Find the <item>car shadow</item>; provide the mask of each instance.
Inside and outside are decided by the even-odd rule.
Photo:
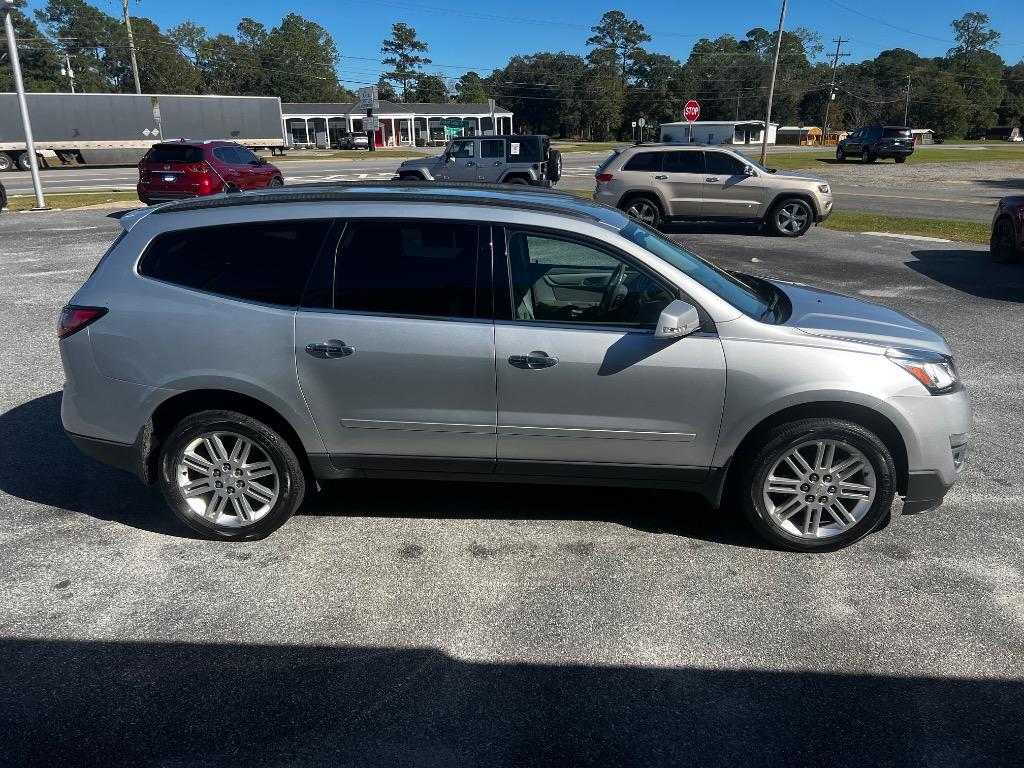
[[[679,662],[661,666],[649,661],[645,624],[624,625],[606,638],[586,637],[590,616],[556,616],[542,628],[549,644],[564,633],[563,646],[538,660],[514,644],[497,660],[485,651],[457,654],[406,639],[393,645],[357,645],[343,640],[361,627],[341,612],[319,640],[288,644],[221,638],[216,642],[0,638],[0,672],[5,682],[0,704],[0,764],[15,766],[221,766],[256,765],[389,767],[526,766],[1018,766],[1024,740],[1018,714],[1024,705],[1024,683],[1009,674],[980,679],[965,676],[859,672],[823,640],[818,658],[791,658],[781,671],[742,661],[714,666],[692,662],[686,652],[712,654],[713,635],[689,634],[685,617],[669,611],[659,619],[679,624]],[[453,595],[454,620],[432,631],[450,635],[455,648],[475,648],[459,621],[459,598]],[[490,648],[515,638],[522,628],[495,624]],[[768,634],[784,645],[789,639],[773,625],[748,629]],[[581,648],[592,648],[602,663],[576,661]],[[744,620],[726,609],[720,619],[723,628]],[[808,671],[834,665],[836,672]]]
[[[988,250],[946,249],[940,250],[921,249],[910,252],[916,260],[905,262],[909,268],[930,279],[979,298],[1015,302],[1024,302],[1024,267],[1020,264],[1000,264],[992,262]]]
[[[308,496],[300,514],[384,518],[471,520],[562,520],[608,522],[648,533],[673,535],[739,547],[767,548],[740,517],[729,508],[715,510],[700,496],[684,492],[642,488],[459,482],[448,480],[408,480],[356,479],[323,484],[322,492]],[[81,454],[65,436],[60,419],[61,392],[52,392],[0,414],[0,440],[6,458],[0,464],[0,492],[54,509],[59,514],[76,513],[167,536],[196,538],[195,534],[168,510],[157,488],[148,487],[129,473],[103,465]]]
[[[670,235],[683,234],[728,234],[760,237],[765,236],[760,223],[714,222],[667,222],[661,224],[659,228],[662,233]]]
[[[971,183],[999,188],[1014,189],[1019,189],[1024,190],[1024,179],[1020,178],[1004,178],[1000,179],[990,178],[973,179]],[[1022,158],[1024,158],[1024,152],[1022,152]]]

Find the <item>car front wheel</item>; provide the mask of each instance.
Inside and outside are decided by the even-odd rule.
[[[999,263],[1007,263],[1013,261],[1017,256],[1014,227],[1009,219],[1003,218],[996,222],[990,241],[990,253],[993,261]]]
[[[813,211],[808,203],[804,200],[796,198],[782,200],[776,204],[769,215],[769,226],[774,234],[786,237],[798,237],[804,235],[809,229],[813,221]]]
[[[866,164],[875,162],[876,157],[870,153],[868,149],[865,148],[862,152],[861,161]]]
[[[834,550],[849,545],[870,533],[884,520],[890,509],[895,491],[895,465],[887,448],[873,432],[853,422],[817,418],[798,421],[776,427],[750,465],[744,480],[742,505],[749,520],[760,535],[773,544],[791,550],[808,552]]]
[[[207,410],[188,416],[176,426],[161,447],[159,481],[165,499],[172,510],[185,524],[207,538],[234,541],[255,540],[265,537],[285,523],[299,507],[305,494],[305,476],[295,452],[279,434],[256,419],[233,411]]]
[[[846,158],[845,152],[842,147],[838,147],[836,152],[836,156],[837,162],[845,162]]]

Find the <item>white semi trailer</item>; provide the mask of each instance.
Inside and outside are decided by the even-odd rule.
[[[155,142],[180,138],[232,140],[249,147],[278,149],[286,147],[280,101],[278,97],[100,94],[29,93],[27,99],[37,153],[47,160],[54,158],[61,163],[136,163]],[[28,170],[29,161],[17,98],[14,93],[0,93],[0,171],[19,168]]]

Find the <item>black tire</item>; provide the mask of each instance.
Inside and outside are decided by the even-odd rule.
[[[229,182],[224,185],[223,192],[232,194],[241,192],[241,190],[235,183]]]
[[[894,159],[896,163],[901,164],[906,162],[906,156],[896,156]]]
[[[276,176],[272,178],[270,186],[274,188],[285,186],[282,178]]]
[[[657,199],[646,195],[634,195],[622,200],[618,208],[631,217],[654,228],[658,228],[664,219],[660,204]]]
[[[422,174],[418,173],[400,173],[398,178],[402,181],[423,181],[425,180]]]
[[[302,466],[290,445],[276,432],[258,420],[237,412],[220,410],[209,410],[196,413],[183,419],[173,430],[161,447],[159,461],[160,468],[158,481],[166,501],[176,516],[192,529],[207,538],[228,541],[248,541],[262,539],[283,525],[301,505],[306,491],[306,480]],[[187,447],[208,433],[228,433],[251,441],[257,453],[269,461],[277,475],[273,490],[277,494],[272,506],[255,521],[247,524],[219,524],[190,507],[179,484],[188,480],[187,471],[179,478],[179,469]],[[225,511],[232,515],[218,515],[217,518],[243,520],[237,510],[225,502]],[[223,477],[234,477],[241,470],[232,470],[230,474],[225,473]],[[224,447],[230,449],[229,445],[221,440]],[[244,480],[235,481],[245,485]]]
[[[990,241],[990,252],[992,261],[998,263],[1007,263],[1015,261],[1019,256],[1016,247],[1014,226],[1010,219],[1005,217],[999,219],[994,226]]]
[[[861,159],[862,163],[869,164],[874,163],[877,158],[873,155],[870,152],[866,147],[862,152]]]
[[[773,545],[794,551],[809,552],[831,551],[845,547],[859,540],[880,526],[888,517],[895,493],[896,473],[894,461],[886,446],[874,433],[860,425],[848,421],[814,418],[783,424],[770,432],[764,445],[749,464],[737,495],[748,519],[758,534]],[[831,440],[853,448],[866,458],[876,486],[873,500],[859,519],[845,527],[836,528],[837,522],[827,517],[829,524],[839,531],[827,536],[815,538],[793,535],[772,519],[765,502],[763,490],[770,472],[778,461],[802,444],[817,440]],[[823,524],[827,518],[821,513]]]
[[[776,236],[789,237],[799,237],[804,235],[814,223],[814,210],[810,203],[801,198],[783,198],[775,203],[769,212],[766,223],[770,232]]]
[[[31,159],[29,153],[26,151],[18,155],[17,162],[18,167],[23,171],[29,171],[31,168]]]
[[[521,177],[514,177],[506,179],[504,183],[515,185],[529,185],[529,182]]]
[[[836,158],[837,162],[844,163],[846,160],[846,156],[845,152],[842,147],[837,147],[836,154]]]
[[[553,182],[558,182],[562,174],[562,156],[560,151],[556,150],[550,150],[547,164],[546,173],[547,179]]]
[[[5,153],[0,152],[0,172],[11,170],[15,167],[15,163],[10,156]]]

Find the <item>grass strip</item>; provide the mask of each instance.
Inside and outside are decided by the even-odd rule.
[[[905,162],[910,164],[975,162],[1009,160],[1016,160],[1024,162],[1024,146],[1020,145],[1014,147],[1003,147],[967,149],[918,148]],[[767,155],[766,162],[767,167],[781,170],[808,169],[824,172],[832,165],[841,165],[835,158],[835,149],[822,152],[771,152]],[[895,165],[894,161],[878,159],[874,165]],[[860,163],[859,157],[845,161],[847,164]],[[756,158],[756,151],[747,153]],[[742,151],[746,151],[745,147],[737,147]]]
[[[134,192],[100,192],[98,193],[62,193],[46,194],[45,198],[48,205],[63,210],[110,202],[128,202],[139,203],[138,195]],[[8,206],[5,210],[13,211],[23,211],[32,209],[35,205],[35,199],[33,195],[23,195],[15,197],[9,197]]]
[[[913,235],[941,238],[960,242],[988,244],[990,236],[990,226],[984,223],[908,217],[895,217],[866,213],[839,211],[831,215],[821,226],[830,229],[854,232],[878,232]]]

